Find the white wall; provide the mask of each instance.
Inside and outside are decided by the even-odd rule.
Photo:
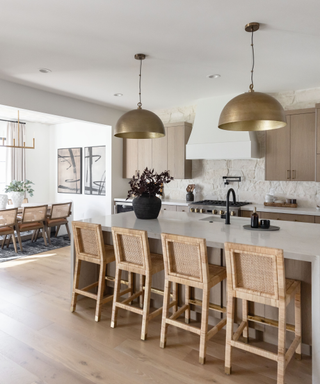
[[[49,194],[50,188],[50,154],[50,131],[48,125],[36,123],[26,123],[26,146],[32,145],[32,138],[35,137],[36,141],[35,149],[25,149],[26,157],[26,178],[32,181],[35,185],[33,186],[34,192],[33,198],[27,195],[29,202],[40,203],[48,203],[50,198]]]
[[[62,124],[54,125],[50,127],[50,201],[54,202],[73,201],[73,206],[74,220],[109,214],[111,213],[112,187],[112,154],[111,150],[112,136],[112,130],[110,126],[83,122],[74,122]],[[106,145],[106,167],[107,171],[106,180],[106,196],[92,196],[84,194],[84,189],[81,195],[62,193],[57,193],[57,150],[60,148],[66,148],[79,147],[83,148],[89,146],[102,146]]]

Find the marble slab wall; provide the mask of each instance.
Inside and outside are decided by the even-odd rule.
[[[274,194],[280,198],[296,198],[300,207],[315,207],[318,203],[320,206],[320,182],[278,181],[265,181],[265,157],[259,159],[239,160],[192,160],[192,179],[178,179],[165,186],[164,193],[166,198],[177,199],[185,199],[186,189],[188,184],[196,184],[195,200],[210,199],[225,199],[228,188],[233,187],[236,191],[238,200],[256,203],[263,203],[265,194],[270,192],[271,187],[274,191]],[[314,107],[316,103],[320,103],[320,88],[287,92],[272,95],[282,104],[285,109],[297,109]],[[164,123],[171,123],[181,121],[185,121],[193,123],[196,111],[196,104],[191,106],[179,107],[165,110],[155,111]],[[223,182],[222,176],[241,176],[242,180],[240,183],[233,183],[225,186]],[[261,149],[261,153],[264,153],[265,141],[265,137],[264,133],[258,133],[258,140]]]

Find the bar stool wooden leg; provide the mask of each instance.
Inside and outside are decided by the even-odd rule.
[[[285,345],[286,335],[286,308],[285,303],[281,303],[280,307],[279,308],[279,320],[278,325],[279,323],[278,334],[278,359],[277,380],[277,384],[284,384],[285,366],[285,355],[286,349]]]
[[[173,311],[176,312],[177,312],[178,308],[178,284],[176,283],[172,283],[172,287],[173,299],[176,303],[173,307]]]
[[[243,321],[247,324],[243,331],[243,334],[244,342],[247,343],[249,342],[248,327],[248,301],[244,299],[242,299],[242,317]]]
[[[139,297],[139,300],[140,308],[143,308],[144,294],[144,290],[143,290],[145,278],[145,276],[141,274],[139,278],[140,282],[140,291],[142,291],[142,293]]]
[[[111,328],[115,328],[117,323],[117,320],[118,308],[116,304],[119,300],[120,287],[121,279],[121,270],[118,268],[116,268],[115,279],[114,289],[113,300],[112,312],[111,323]]]
[[[128,288],[130,288],[131,289],[129,293],[129,296],[128,297],[133,295],[133,274],[132,272],[128,272]],[[133,301],[132,301],[127,304],[131,305],[133,304]]]
[[[225,373],[228,375],[232,374],[231,373],[231,364],[232,350],[231,343],[233,330],[234,312],[234,298],[230,295],[227,299],[227,317],[226,336],[226,340],[225,361]]]
[[[209,288],[205,288],[203,289],[202,302],[202,309],[201,320],[200,341],[199,362],[201,364],[205,364],[206,356],[207,341],[208,323],[209,300]]]
[[[189,302],[190,296],[190,287],[186,285],[185,286],[185,305],[188,305],[188,307],[185,312],[185,323],[189,324],[190,322],[190,306]]]
[[[150,311],[150,304],[151,288],[152,278],[149,274],[146,276],[144,302],[143,308],[142,323],[141,336],[141,340],[145,340],[147,339],[148,325],[149,319],[148,319]]]
[[[299,287],[295,295],[295,336],[300,336],[301,338],[301,284],[300,282]],[[297,346],[295,357],[297,360],[301,360],[301,341],[298,347]]]
[[[100,321],[101,315],[102,302],[104,294],[105,282],[106,268],[106,264],[102,264],[101,266],[100,264],[100,270],[99,275],[98,286],[97,299],[95,315],[95,321],[98,322]]]
[[[78,294],[74,291],[77,289],[78,289],[79,283],[80,274],[81,264],[81,260],[76,259],[75,269],[73,286],[73,290],[71,304],[71,309],[70,307],[71,312],[74,312],[76,308],[76,303]]]
[[[168,314],[170,297],[170,281],[166,280],[165,281],[164,297],[163,304],[163,309],[162,316],[161,329],[160,342],[160,346],[161,348],[165,348],[166,344],[167,334],[167,329],[168,325],[166,323],[166,319],[168,318]]]

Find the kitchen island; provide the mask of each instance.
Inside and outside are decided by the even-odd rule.
[[[280,227],[280,231],[274,232],[248,231],[243,229],[243,225],[250,223],[247,218],[231,217],[231,225],[225,225],[224,220],[208,215],[201,215],[190,213],[165,211],[160,213],[157,220],[138,220],[133,212],[124,213],[116,215],[103,216],[85,220],[85,222],[100,223],[105,236],[105,242],[112,243],[111,227],[116,226],[135,229],[147,230],[151,248],[159,252],[161,232],[205,238],[207,243],[209,254],[212,248],[212,257],[216,258],[215,253],[223,248],[225,242],[231,242],[270,247],[283,249],[285,258],[289,260],[305,263],[311,266],[311,282],[312,342],[312,370],[313,384],[320,383],[320,329],[319,325],[320,321],[320,230],[319,225],[315,224],[292,222],[275,222]],[[208,259],[211,263],[216,261]],[[303,318],[307,315],[303,313]]]

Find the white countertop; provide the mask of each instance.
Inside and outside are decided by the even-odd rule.
[[[162,204],[173,205],[187,206],[192,202],[187,202],[184,200],[178,200],[166,199],[164,198],[160,200],[162,200]],[[117,202],[132,202],[133,199],[132,198],[128,199],[124,198],[115,198],[114,201]]]
[[[122,213],[117,215],[101,216],[83,221],[102,224],[102,229],[106,231],[111,231],[111,226],[116,226],[135,229],[147,230],[149,238],[160,239],[162,232],[205,238],[209,247],[223,248],[225,242],[232,242],[278,248],[283,249],[286,258],[307,261],[313,261],[315,257],[320,257],[320,228],[319,224],[280,221],[275,222],[281,229],[275,232],[267,231],[251,231],[243,229],[243,225],[249,224],[249,218],[231,217],[231,224],[226,226],[223,219],[212,217],[212,223],[202,220],[211,216],[209,215],[192,213],[163,211],[159,215],[158,219],[152,220],[138,220],[133,212]]]
[[[249,204],[251,205],[246,205],[242,207],[241,206],[241,210],[248,210],[253,211],[254,207],[256,207],[257,211],[264,212],[284,213],[289,214],[296,214],[305,215],[320,216],[320,211],[316,207],[312,208],[308,207],[301,207],[293,208],[279,207],[265,206],[262,204]]]

